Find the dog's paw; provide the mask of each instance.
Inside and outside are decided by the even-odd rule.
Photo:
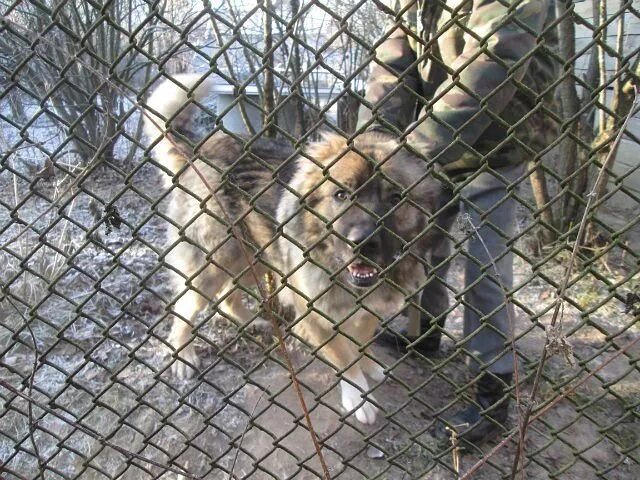
[[[198,372],[201,363],[199,358],[192,345],[188,345],[180,351],[170,367],[171,374],[180,380],[187,380],[193,378]]]
[[[364,424],[371,424],[375,423],[376,417],[379,409],[369,401],[362,402],[362,395],[359,390],[344,380],[341,382],[342,404],[346,411],[355,414],[357,420]],[[374,399],[373,395],[368,395],[369,398]]]
[[[370,402],[366,401],[356,412],[356,419],[362,423],[370,425],[374,424],[377,418],[378,408]]]
[[[386,378],[383,367],[372,361],[370,366],[366,369],[366,375],[372,380],[379,383],[384,381]]]

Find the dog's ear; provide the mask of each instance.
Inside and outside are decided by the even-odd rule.
[[[425,193],[425,200],[427,204],[428,209],[431,213],[435,213],[440,205],[442,196],[445,190],[444,186],[439,177],[430,174],[426,179],[427,184],[424,189]]]
[[[296,161],[296,167],[294,175],[290,182],[290,187],[295,190],[298,196],[305,196],[316,190],[319,184],[323,182],[323,169],[327,165],[335,158],[345,152],[348,148],[346,141],[343,137],[334,133],[323,133],[319,141],[308,144],[305,149],[298,157]]]
[[[450,191],[452,184],[447,174],[441,165],[434,162],[429,167],[429,173],[425,178],[425,183],[424,187],[426,195],[425,195],[430,207],[429,210],[433,212],[437,211],[440,207],[443,195],[448,191]]]
[[[338,134],[330,132],[326,132],[321,135],[320,140],[309,145],[306,150],[305,154],[319,164],[326,165],[337,156],[344,153],[348,148],[345,138]]]
[[[433,213],[437,211],[440,207],[443,196],[450,189],[451,182],[440,164],[429,162],[406,151],[406,156],[402,157],[405,161],[405,168],[409,175],[410,183],[414,183],[412,189],[414,200],[419,202],[425,211]]]

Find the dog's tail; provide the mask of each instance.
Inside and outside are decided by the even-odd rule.
[[[146,102],[144,110],[144,131],[153,146],[153,154],[157,161],[175,173],[187,162],[186,156],[198,139],[202,117],[206,115],[205,111],[198,105],[211,93],[213,82],[207,80],[196,74],[182,74],[163,81],[153,92]]]

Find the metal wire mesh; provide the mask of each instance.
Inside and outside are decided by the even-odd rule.
[[[1,1],[0,48],[0,249],[3,266],[0,276],[0,470],[2,478],[127,479],[186,478],[520,478],[584,478],[631,479],[640,477],[639,217],[640,197],[637,108],[640,14],[633,1],[562,2],[552,5],[556,18],[541,30],[522,23],[517,16],[519,1],[408,3],[448,14],[429,41],[405,27],[413,9],[371,1],[150,2],[131,0],[96,1]],[[372,106],[364,94],[371,69],[385,64],[374,51],[393,35],[388,22],[403,30],[431,56],[436,39],[459,31],[476,42],[484,61],[503,62],[491,51],[491,39],[507,24],[536,36],[535,51],[559,72],[553,83],[535,92],[529,111],[510,124],[501,113],[483,107],[481,114],[500,127],[526,160],[512,177],[488,161],[495,150],[463,145],[480,166],[460,176],[443,174],[429,158],[420,177],[446,180],[451,195],[427,213],[406,187],[386,213],[365,211],[380,223],[411,202],[431,220],[415,241],[435,229],[444,238],[421,259],[409,249],[415,239],[404,239],[403,258],[426,268],[427,276],[416,285],[380,277],[405,299],[399,316],[380,319],[380,328],[360,347],[359,358],[382,367],[385,376],[362,394],[380,410],[376,423],[365,425],[341,401],[339,387],[353,365],[335,366],[320,353],[335,337],[303,348],[295,324],[314,316],[332,324],[337,337],[357,341],[347,330],[349,316],[367,308],[366,294],[356,293],[344,318],[327,318],[321,304],[322,291],[291,315],[274,300],[301,267],[283,273],[265,254],[281,239],[302,245],[305,264],[317,262],[320,242],[307,246],[280,224],[260,246],[247,240],[245,231],[259,216],[277,225],[279,217],[262,204],[278,187],[297,197],[291,220],[311,213],[331,229],[339,218],[328,220],[308,197],[328,184],[340,184],[330,165],[320,165],[322,179],[304,192],[295,190],[283,167],[265,163],[256,151],[291,160],[300,156],[317,163],[306,147],[327,132],[343,137],[352,150],[371,123],[356,124],[361,104],[375,111],[393,96]],[[481,449],[465,453],[432,435],[438,418],[473,401],[478,376],[467,364],[482,361],[470,343],[479,334],[463,327],[474,285],[465,281],[465,265],[471,264],[504,290],[496,310],[514,308],[502,351],[517,352],[518,366],[508,422],[501,436]],[[157,151],[163,140],[143,135],[143,122],[154,116],[160,128],[173,119],[142,112],[150,95],[164,80],[180,86],[183,72],[196,73],[211,89],[198,104],[195,132],[174,130],[166,135],[189,149],[189,163],[176,170],[163,163]],[[506,254],[479,260],[470,251],[472,241],[483,243],[489,217],[505,202],[501,197],[474,221],[474,199],[462,193],[486,174],[499,181],[519,207],[502,232],[514,263],[513,286],[507,289],[495,270]],[[418,298],[422,287],[443,292],[440,316],[418,334],[443,336],[437,356],[376,344],[376,335],[408,324],[415,334],[413,318],[427,313]],[[245,265],[241,272],[225,270],[233,287],[212,297],[197,277],[208,268],[227,269],[226,247],[236,239]],[[250,210],[218,213],[216,199],[235,195],[247,167],[253,161],[267,172],[250,192],[239,192]],[[506,16],[482,33],[468,27],[464,16],[488,3],[508,9]],[[170,329],[184,302],[202,306],[188,322],[190,345],[172,343]],[[234,160],[222,168],[199,150],[219,134],[223,133],[243,147],[219,150]],[[393,92],[410,87],[412,99],[430,115],[437,100],[408,85],[408,69],[394,80]],[[506,83],[530,96],[531,88],[518,72],[535,54],[532,49],[507,69]],[[171,255],[185,243],[204,261],[187,272]],[[468,90],[460,75],[477,57],[456,66],[444,65],[453,89]],[[533,118],[547,134],[543,148],[522,140]],[[197,169],[216,169],[220,184],[179,180]],[[203,218],[218,225],[216,241],[189,233]],[[178,218],[170,205],[175,197],[197,209]],[[227,301],[250,313],[243,323],[223,307]],[[465,143],[462,127],[443,126],[457,143]],[[463,208],[445,226],[437,220],[459,204]],[[407,131],[378,118],[406,144]],[[490,107],[498,88],[475,100]],[[493,312],[477,312],[485,329]],[[393,183],[380,166],[372,176]],[[340,271],[327,273],[340,286]],[[257,287],[245,279],[259,274]]]

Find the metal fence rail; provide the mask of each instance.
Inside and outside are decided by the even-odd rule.
[[[640,12],[633,1],[560,2],[552,7],[556,18],[541,31],[521,22],[517,12],[522,1],[431,3],[450,18],[437,24],[430,42],[406,27],[416,3],[386,6],[377,1],[195,2],[2,0],[0,4],[0,324],[0,478],[35,479],[321,478],[344,479],[492,478],[640,479],[640,222],[639,102]],[[484,116],[504,130],[500,146],[465,145],[464,126],[441,125],[479,166],[463,172],[438,168],[439,156],[396,168],[393,159],[412,150],[410,131],[388,122],[381,113],[393,93],[373,106],[364,90],[384,65],[384,41],[401,30],[419,45],[412,69],[432,58],[439,38],[459,33],[479,45],[479,55],[504,67],[508,79],[477,100],[483,108],[468,124]],[[502,360],[484,361],[474,344],[482,330],[502,334],[501,359],[516,353],[515,385],[509,388],[509,419],[500,436],[480,448],[463,450],[454,436],[443,441],[433,433],[440,419],[472,402],[480,374]],[[428,219],[415,235],[391,232],[385,241],[401,245],[391,260],[373,271],[362,259],[366,241],[341,232],[339,208],[375,219],[377,236],[394,219]],[[481,211],[466,192],[488,175],[517,203],[517,212],[499,228],[492,223],[506,197]],[[512,66],[504,66],[490,46],[503,26],[537,35],[535,46]],[[438,354],[380,344],[382,333],[407,327],[409,335],[442,336]],[[535,92],[518,72],[536,53],[558,72],[553,82]],[[534,100],[520,119],[505,120],[516,106],[494,113],[491,106],[506,84]],[[509,13],[493,28],[470,29],[463,17],[483,3],[497,3]],[[400,142],[382,161],[363,139],[375,118]],[[353,192],[337,168],[356,153],[376,166]],[[499,298],[494,312],[479,312],[469,296],[488,278]],[[419,330],[416,319],[432,313],[419,299],[423,289],[438,288],[442,305],[433,322]],[[393,202],[378,210],[363,200],[368,184],[394,186]],[[439,59],[453,90],[477,97],[463,82],[465,69],[477,58],[451,66]],[[508,143],[527,161],[513,174],[490,161]],[[297,288],[308,267],[332,281],[311,295]],[[353,326],[356,315],[379,317],[377,329],[367,336]],[[410,97],[432,117],[437,100],[412,87]],[[287,172],[297,157],[319,180],[305,182]],[[490,254],[486,232],[504,236],[509,253]],[[314,198],[330,184],[344,207],[329,207]],[[288,271],[272,260],[279,247],[298,259]],[[150,96],[168,84],[188,101],[169,109],[170,93]],[[354,248],[338,269],[327,266],[338,254],[326,245]],[[546,144],[529,144],[530,119],[537,119]],[[322,148],[308,146],[333,140],[345,146],[328,160]],[[327,301],[347,298],[339,316],[326,315]],[[507,311],[508,334],[500,333],[490,319]],[[392,93],[408,88],[409,69],[393,80]],[[361,365],[370,378],[366,392],[351,373]],[[449,192],[427,203],[425,182]],[[497,272],[513,254],[513,283]],[[427,275],[420,280],[394,273],[419,266]],[[464,318],[475,310],[480,327],[469,331]],[[461,205],[449,228],[438,219]],[[360,290],[344,280],[348,272],[367,286]],[[481,273],[476,280],[464,280],[470,264]],[[271,203],[282,196],[296,208]],[[358,358],[334,360],[351,349]],[[358,399],[345,410],[348,391]],[[376,288],[388,296],[374,304]],[[365,105],[373,117],[357,113]],[[318,324],[333,333],[317,334]],[[411,186],[402,183],[412,171]]]

